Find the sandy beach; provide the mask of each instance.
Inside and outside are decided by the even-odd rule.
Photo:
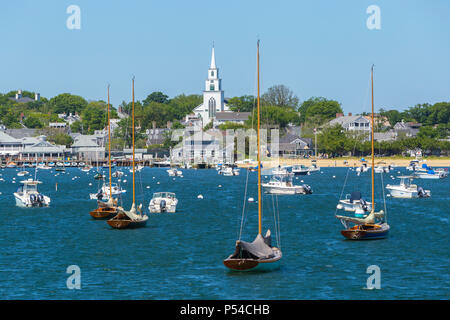
[[[341,157],[343,158],[321,159],[317,159],[317,165],[320,167],[357,167],[361,165],[360,157]],[[271,168],[279,165],[284,166],[298,165],[301,164],[309,166],[312,159],[292,159],[280,158],[276,160],[262,160],[263,168]],[[383,161],[387,165],[392,165],[403,167],[408,166],[411,160],[415,159],[411,157],[377,157],[375,160],[375,165]],[[450,157],[442,157],[440,158],[425,158],[423,159],[426,164],[431,167],[450,167]],[[370,166],[371,158],[366,157],[363,159],[367,160]],[[240,167],[248,167],[248,165],[237,165]]]

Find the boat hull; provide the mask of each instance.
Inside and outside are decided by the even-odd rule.
[[[343,230],[342,229],[341,233],[344,237],[350,240],[368,240],[383,239],[387,237],[390,229],[386,223],[378,227],[369,229],[361,229],[360,226],[357,226]]]
[[[281,257],[277,257],[277,258],[269,260],[263,261],[259,261],[251,259],[227,259],[223,261],[224,265],[228,268],[233,271],[269,271],[274,270],[280,267],[280,263]]]
[[[111,218],[117,214],[117,212],[116,208],[108,207],[100,207],[90,212],[91,217],[95,219],[100,220]]]
[[[137,221],[129,219],[126,215],[119,213],[114,217],[108,220],[107,221],[108,225],[115,229],[132,229],[136,228],[145,227],[148,219]]]

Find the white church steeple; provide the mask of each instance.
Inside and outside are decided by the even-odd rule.
[[[203,126],[207,125],[210,121],[215,119],[216,113],[217,112],[229,111],[229,107],[225,104],[224,97],[224,92],[222,89],[221,80],[219,77],[219,70],[216,65],[215,53],[215,49],[213,44],[211,55],[211,61],[210,66],[208,70],[208,74],[207,78],[205,82],[205,89],[203,92],[203,104],[195,108],[194,112],[202,118]]]
[[[210,69],[216,69],[215,57],[214,46],[213,44],[212,51],[211,62]]]

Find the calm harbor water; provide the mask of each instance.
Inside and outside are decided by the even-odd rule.
[[[95,200],[89,200],[89,193],[97,192],[98,182],[93,179],[94,170],[87,174],[76,168],[70,168],[58,176],[54,169],[38,171],[41,191],[52,199],[50,208],[23,209],[16,207],[13,195],[23,177],[18,177],[16,169],[0,169],[0,212],[2,219],[0,226],[0,299],[449,299],[450,293],[449,217],[450,178],[439,180],[415,180],[418,185],[431,190],[432,197],[428,199],[387,199],[388,221],[391,227],[390,236],[384,240],[361,241],[346,241],[340,233],[342,226],[334,217],[335,209],[347,172],[347,168],[322,168],[322,172],[300,177],[294,181],[297,185],[302,180],[313,188],[313,195],[278,197],[283,258],[280,269],[264,273],[237,273],[228,271],[221,261],[232,253],[239,231],[247,172],[241,169],[241,176],[223,178],[213,170],[183,170],[185,177],[169,177],[165,168],[145,168],[137,176],[137,200],[144,199],[144,208],[148,213],[148,203],[154,191],[175,191],[179,200],[177,214],[151,214],[146,228],[131,230],[113,230],[105,222],[92,220],[88,212],[96,207]],[[351,170],[344,194],[359,189],[368,201],[370,197],[370,172],[358,176]],[[242,239],[251,242],[257,233],[257,203],[246,203],[248,211]],[[381,290],[366,290],[367,268],[377,264],[381,270]],[[81,270],[81,290],[68,290],[66,268],[77,264]],[[275,235],[273,224],[272,196],[265,196],[264,230],[269,226]],[[131,175],[126,169],[127,182],[122,184],[127,190],[122,202],[127,209],[132,202]],[[257,173],[250,173],[248,196],[257,199],[256,187]],[[384,175],[385,184],[394,182],[390,176],[407,173],[404,168],[396,168],[394,172]],[[381,190],[377,179],[377,199],[380,200]],[[204,199],[196,199],[200,193]]]

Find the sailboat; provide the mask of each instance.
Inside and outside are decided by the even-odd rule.
[[[248,242],[237,240],[236,243],[235,252],[223,261],[224,265],[230,269],[238,271],[247,271],[259,269],[270,269],[277,266],[283,254],[279,248],[272,246],[271,241],[271,233],[268,229],[264,237],[262,234],[262,212],[261,169],[261,162],[260,155],[261,151],[260,142],[260,94],[259,71],[259,39],[257,45],[257,72],[258,76],[257,109],[257,146],[258,150],[257,154],[258,166],[258,234],[253,242]]]
[[[108,155],[109,177],[109,196],[106,202],[105,202],[100,199],[97,200],[98,208],[90,212],[91,217],[95,219],[107,219],[113,217],[117,212],[117,200],[113,198],[112,182],[111,171],[111,145],[110,122],[110,103],[109,88],[108,84],[108,108],[107,112],[108,116],[108,129],[109,149]],[[102,193],[104,191],[102,187]]]
[[[124,210],[124,208],[119,206],[117,209],[118,214],[106,222],[113,228],[117,229],[134,228],[143,227],[147,224],[148,216],[142,213],[142,204],[140,204],[136,210],[135,202],[135,169],[136,171],[135,162],[135,137],[134,114],[134,76],[132,82],[132,133],[133,155],[132,159],[133,177],[133,200],[131,208],[129,211]],[[111,176],[111,170],[110,173]],[[136,212],[139,211],[139,213]]]
[[[375,173],[374,170],[375,166],[374,159],[374,107],[373,84],[373,65],[371,71],[372,104],[371,125],[371,143],[372,153],[371,157],[372,161],[371,171],[372,175],[371,183],[372,191],[372,203],[371,212],[364,218],[350,217],[346,216],[336,215],[336,218],[339,219],[345,228],[341,233],[345,238],[355,240],[375,239],[379,239],[387,237],[390,227],[386,221],[385,211],[381,210],[375,213],[374,184],[374,177]],[[348,223],[355,224],[349,228]]]

